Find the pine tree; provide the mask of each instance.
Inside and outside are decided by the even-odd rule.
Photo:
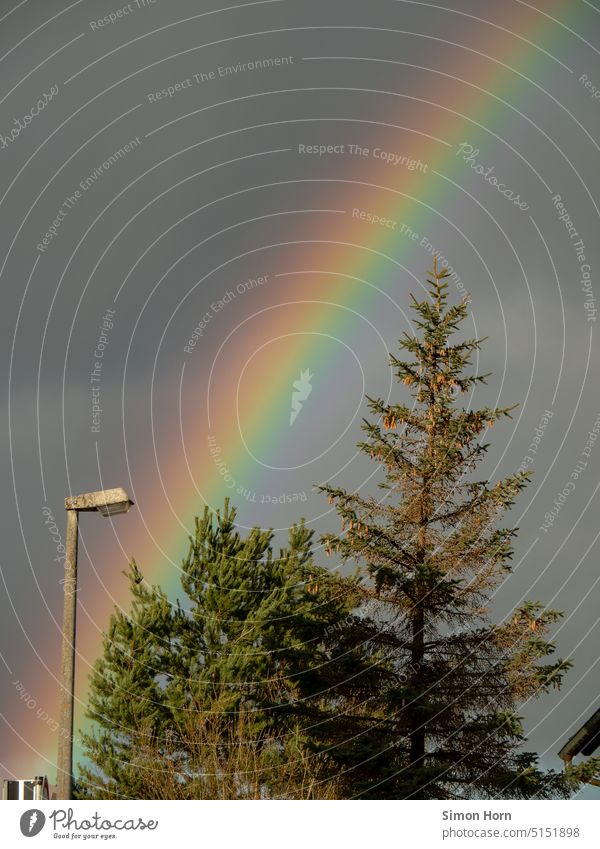
[[[468,301],[449,305],[447,271],[435,262],[426,299],[414,299],[416,335],[405,333],[399,344],[407,359],[390,356],[390,364],[398,382],[412,395],[412,403],[389,403],[377,398],[366,399],[375,421],[364,420],[365,439],[358,445],[384,472],[380,496],[350,492],[330,484],[320,487],[342,518],[341,533],[324,536],[325,550],[360,565],[368,580],[362,585],[363,603],[378,623],[373,642],[385,650],[396,679],[387,689],[373,725],[383,713],[390,718],[386,748],[388,764],[362,796],[386,798],[522,798],[564,796],[579,777],[541,771],[536,755],[520,750],[525,739],[518,706],[560,685],[570,661],[548,659],[556,649],[547,634],[561,614],[537,602],[524,602],[500,625],[489,620],[490,595],[509,574],[516,529],[497,525],[527,483],[528,473],[516,473],[494,484],[476,478],[476,468],[487,452],[486,435],[496,422],[510,416],[512,407],[470,409],[459,406],[461,395],[472,392],[489,376],[470,373],[470,361],[484,340],[455,338],[468,314]]]
[[[275,556],[272,549],[273,532],[254,528],[243,539],[235,525],[235,512],[226,501],[224,512],[214,515],[207,509],[197,523],[180,575],[186,603],[172,605],[160,587],[148,587],[134,561],[129,571],[132,604],[130,615],[116,609],[91,676],[88,717],[95,727],[83,736],[86,763],[80,767],[80,782],[86,786],[85,796],[96,798],[161,798],[170,793],[173,798],[251,798],[282,795],[300,798],[344,795],[360,773],[361,739],[370,720],[361,710],[388,672],[364,638],[369,628],[368,620],[353,613],[359,599],[358,580],[336,576],[311,562],[311,533],[302,522],[290,529],[288,546]]]
[[[145,583],[136,563],[132,561],[127,574],[132,599],[130,615],[118,608],[112,614],[107,632],[103,635],[103,652],[94,665],[90,678],[90,690],[87,715],[96,724],[92,731],[79,733],[87,763],[78,769],[79,798],[144,798],[144,777],[132,767],[136,751],[145,735],[164,735],[170,725],[171,715],[159,681],[167,672],[173,626],[172,606],[162,591]]]

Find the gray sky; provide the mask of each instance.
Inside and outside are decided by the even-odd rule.
[[[320,533],[338,524],[312,486],[326,479],[363,487],[373,469],[355,454],[365,393],[386,395],[390,390],[386,353],[409,326],[409,291],[419,292],[434,246],[457,270],[451,293],[471,292],[470,332],[487,337],[479,367],[494,374],[473,404],[520,404],[512,420],[494,429],[483,475],[509,475],[528,457],[534,480],[512,513],[520,528],[514,570],[492,602],[499,618],[526,596],[566,611],[556,635],[557,652],[576,661],[563,690],[524,708],[529,745],[557,768],[560,744],[598,706],[597,523],[599,472],[596,316],[600,111],[600,13],[583,1],[555,5],[550,19],[545,4],[454,2],[442,5],[386,0],[237,2],[232,10],[207,2],[157,0],[153,5],[29,0],[0,3],[0,156],[2,465],[5,493],[2,526],[0,763],[5,774],[54,773],[58,690],[64,495],[120,484],[134,494],[137,508],[112,524],[91,515],[82,522],[77,688],[80,716],[85,706],[86,677],[113,604],[127,601],[122,570],[133,554],[149,578],[176,590],[177,567],[195,513],[231,494],[243,523],[283,528],[303,514]],[[529,447],[549,410],[536,450]],[[294,391],[301,406],[290,426]]]

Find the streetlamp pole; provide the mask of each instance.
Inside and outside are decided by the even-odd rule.
[[[107,517],[127,512],[134,503],[122,488],[116,488],[65,498],[65,507],[67,514],[67,522],[61,660],[61,688],[59,733],[57,763],[57,799],[68,800],[72,798],[73,768],[74,700],[77,585],[78,527],[79,512],[91,512],[96,511]]]
[[[64,800],[72,799],[72,767],[74,699],[76,613],[78,535],[78,511],[74,509],[67,509],[66,550],[64,584],[63,624],[61,656],[61,685],[60,718],[57,770],[57,798]]]

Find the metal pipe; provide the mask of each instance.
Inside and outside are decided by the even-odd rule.
[[[67,509],[66,557],[65,562],[63,621],[61,659],[61,690],[57,772],[57,799],[68,800],[72,798],[73,764],[74,698],[75,668],[75,638],[77,595],[78,516],[77,509]]]

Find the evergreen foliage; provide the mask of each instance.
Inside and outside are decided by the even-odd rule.
[[[254,528],[242,538],[227,500],[222,513],[206,509],[197,522],[180,575],[185,602],[173,605],[159,586],[148,586],[134,561],[128,573],[132,600],[130,613],[115,609],[91,678],[88,716],[93,728],[83,735],[85,758],[78,777],[82,798],[371,798],[394,799],[539,798],[565,797],[599,769],[597,759],[560,773],[543,770],[536,754],[522,750],[526,741],[520,712],[525,703],[559,687],[571,663],[555,657],[551,631],[562,614],[536,601],[523,601],[504,622],[493,623],[489,608],[494,592],[510,573],[516,529],[500,522],[527,483],[528,473],[516,473],[494,483],[477,477],[490,427],[511,415],[511,407],[462,407],[460,399],[486,381],[486,376],[471,372],[471,360],[485,340],[462,338],[460,331],[468,313],[468,303],[449,304],[447,271],[434,265],[426,298],[414,301],[416,332],[400,339],[401,357],[389,357],[396,379],[413,398],[405,403],[367,398],[373,420],[364,420],[360,449],[383,471],[379,497],[327,484],[320,487],[341,518],[341,531],[322,538],[326,552],[359,569],[352,578],[317,567],[311,553],[312,535],[303,522],[290,528],[288,545],[274,554],[272,531]]]
[[[88,788],[83,794],[96,798],[152,798],[171,792],[173,798],[261,798],[279,795],[316,798],[344,792],[346,766],[358,763],[354,738],[370,719],[361,715],[362,703],[378,690],[385,671],[359,634],[369,625],[353,613],[358,601],[358,581],[335,576],[311,562],[311,532],[302,524],[290,528],[289,545],[275,556],[272,549],[273,532],[253,528],[244,539],[235,528],[235,512],[226,501],[224,512],[214,515],[207,509],[197,521],[180,577],[186,603],[173,606],[161,588],[148,586],[134,561],[128,573],[132,600],[130,613],[115,610],[91,676],[88,716],[93,722],[92,730],[82,735],[87,762],[80,767],[80,782]]]
[[[447,271],[434,264],[427,297],[420,301],[413,298],[416,332],[399,340],[404,357],[389,357],[397,381],[411,394],[412,402],[387,403],[381,399],[367,398],[374,421],[364,420],[365,439],[358,445],[384,472],[381,497],[370,497],[328,484],[321,487],[341,518],[341,532],[322,538],[328,552],[361,565],[369,580],[362,585],[363,604],[378,624],[373,643],[384,651],[395,672],[395,684],[386,689],[382,714],[392,718],[387,745],[393,756],[379,780],[363,791],[365,796],[388,798],[518,798],[566,796],[570,783],[562,773],[541,771],[536,755],[522,751],[524,736],[518,706],[559,686],[571,662],[552,658],[556,648],[547,635],[562,614],[537,602],[524,601],[504,623],[494,624],[487,613],[491,596],[510,572],[516,529],[497,525],[527,483],[528,473],[517,473],[495,483],[477,479],[476,469],[488,450],[484,438],[496,422],[510,416],[511,408],[468,409],[459,405],[459,398],[484,383],[487,376],[471,373],[470,362],[484,340],[455,338],[468,314],[467,301],[449,305]]]

